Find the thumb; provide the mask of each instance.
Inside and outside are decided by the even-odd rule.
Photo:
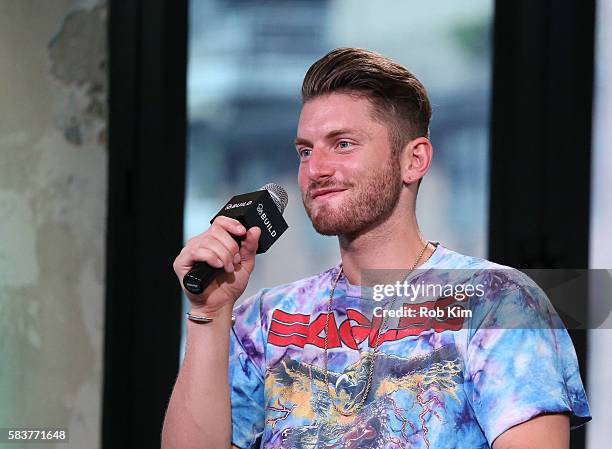
[[[242,242],[240,249],[240,258],[244,261],[254,258],[258,247],[258,241],[261,235],[261,228],[255,226],[248,229],[245,239]]]

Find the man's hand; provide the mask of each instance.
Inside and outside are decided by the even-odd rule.
[[[569,449],[569,415],[561,413],[556,413],[552,414],[541,414],[523,423],[517,425],[502,433],[493,443],[492,449]]]
[[[245,290],[250,276],[254,268],[256,252],[261,231],[259,227],[252,227],[248,231],[237,220],[223,216],[217,216],[208,230],[189,240],[186,245],[173,263],[174,270],[191,304],[191,312],[202,313],[208,316],[214,316],[222,308],[232,308],[234,303]],[[186,290],[182,284],[182,279],[193,266],[195,262],[205,262],[216,268],[223,268],[225,272],[218,275],[201,294],[195,295]],[[240,247],[233,238],[232,235],[245,237]]]

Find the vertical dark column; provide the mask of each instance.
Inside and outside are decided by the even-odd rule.
[[[588,268],[591,143],[591,110],[592,106],[595,0],[518,0],[512,2],[497,0],[495,13],[491,165],[490,226],[489,255],[492,260],[520,268]],[[586,382],[586,331],[570,331],[580,362],[582,378]],[[584,448],[584,427],[572,433],[571,448]]]
[[[110,75],[110,109],[106,301],[102,448],[159,448],[163,417],[176,375],[179,361],[181,295],[171,264],[182,246],[183,212],[186,148],[186,70],[187,48],[187,2],[164,0],[111,0],[109,26]]]

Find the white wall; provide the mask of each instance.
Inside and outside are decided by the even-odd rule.
[[[592,183],[590,257],[590,268],[603,268],[612,271],[612,186],[612,96],[612,3],[604,0],[597,3],[596,42],[596,65],[595,72]],[[612,440],[612,408],[610,404],[612,400],[612,317],[609,316],[604,324],[589,332],[588,365],[588,394],[593,420],[587,424],[587,448],[594,449],[609,447]],[[591,297],[591,301],[602,300],[602,295],[606,295],[609,302],[612,292],[597,291]]]
[[[26,1],[22,0],[3,0],[0,4],[0,403],[0,427],[69,427],[69,444],[45,445],[40,447],[98,448],[100,439],[103,336],[107,152],[106,147],[106,30],[107,14],[104,0],[73,1],[63,0]],[[12,448],[19,449],[21,444],[11,444]]]

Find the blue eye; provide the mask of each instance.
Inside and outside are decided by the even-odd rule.
[[[304,153],[307,152],[311,152],[312,150],[308,148],[304,148],[299,150],[298,151],[299,157],[302,158],[306,157],[310,155],[310,153],[306,154]]]
[[[346,141],[340,141],[338,144],[338,146],[342,149],[346,149],[351,145],[353,145],[350,142]]]

